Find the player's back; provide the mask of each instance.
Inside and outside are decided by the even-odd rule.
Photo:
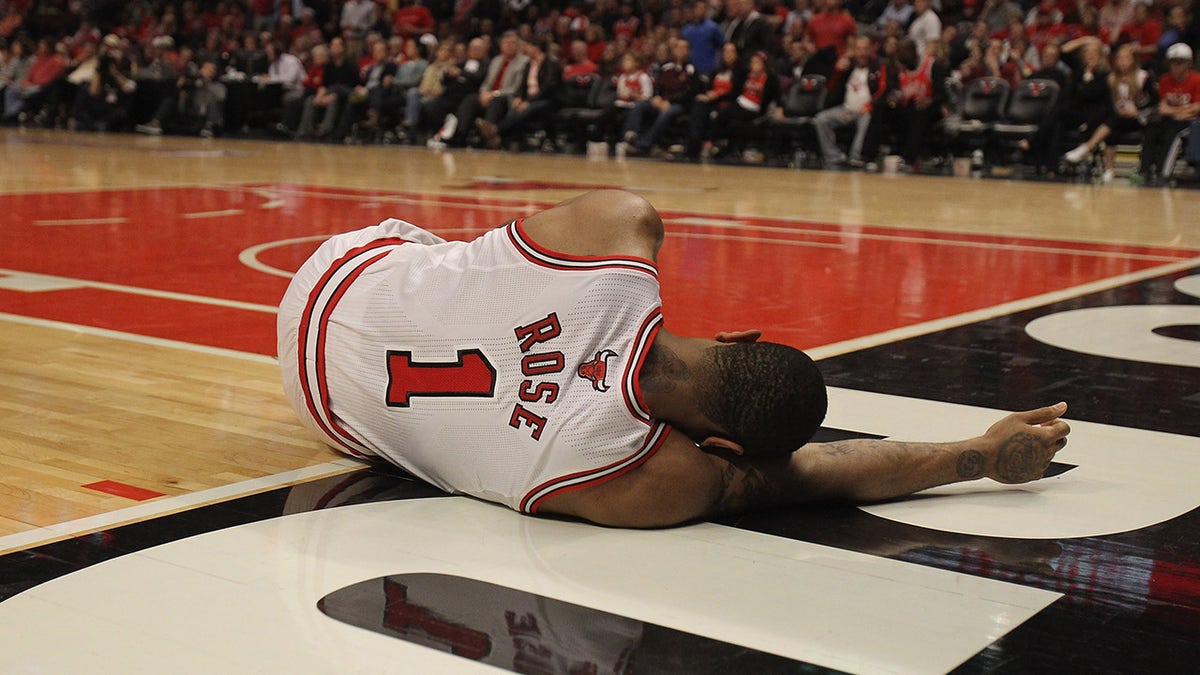
[[[611,477],[652,453],[665,430],[651,420],[637,393],[635,371],[659,324],[657,279],[651,262],[635,259],[571,258],[540,249],[515,221],[469,242],[445,242],[403,221],[391,221],[328,241],[298,273],[280,311],[280,347],[286,387],[301,417],[339,448],[357,454],[383,456],[436,485],[529,510],[554,490]]]

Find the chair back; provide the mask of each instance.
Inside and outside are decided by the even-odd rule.
[[[965,86],[963,94],[962,113],[963,120],[975,120],[985,122],[991,122],[999,120],[1003,115],[1010,91],[1010,86],[1006,80],[994,77],[983,77],[971,81]]]

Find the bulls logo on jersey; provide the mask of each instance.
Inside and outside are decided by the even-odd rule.
[[[609,388],[606,382],[608,359],[618,355],[614,352],[606,349],[596,353],[595,358],[582,364],[578,368],[578,373],[579,377],[591,381],[594,389],[603,392],[608,391]]]

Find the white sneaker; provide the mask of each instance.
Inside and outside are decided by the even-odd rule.
[[[452,138],[455,134],[457,130],[458,121],[455,114],[448,114],[443,125],[434,136],[441,141]]]
[[[1090,150],[1086,144],[1082,144],[1064,154],[1064,159],[1068,162],[1074,164],[1082,162],[1090,152]]]
[[[1108,169],[1103,172],[1101,178],[1101,184],[1110,184],[1113,180],[1115,176],[1114,170]]]
[[[156,123],[152,123],[148,124],[139,124],[135,126],[135,132],[150,135],[162,135],[162,131],[161,126]]]

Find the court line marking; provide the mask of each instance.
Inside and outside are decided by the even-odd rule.
[[[116,217],[83,218],[73,219],[46,219],[33,221],[35,226],[53,226],[86,225],[123,224],[130,221],[127,217],[120,216]]]
[[[947,239],[906,235],[878,234],[849,231],[802,228],[788,228],[776,226],[750,224],[743,221],[685,217],[664,219],[664,222],[720,229],[733,229],[802,234],[847,239],[867,240],[930,244],[999,250],[1059,254],[1163,262],[1176,261],[1191,251],[1181,252],[1179,256],[1144,254],[1069,248],[1063,247]],[[772,243],[783,243],[774,239],[763,239]],[[667,231],[668,238],[679,233]],[[996,235],[1001,238],[1026,238],[1022,237],[1007,237]],[[1145,248],[1153,247],[1138,245]]]
[[[38,327],[55,329],[101,337],[116,339],[153,346],[172,348],[218,356],[230,357],[260,363],[275,365],[279,361],[274,357],[255,353],[186,342],[85,325],[37,318],[0,312],[0,321],[5,321]]]
[[[151,297],[233,308],[272,314],[277,313],[276,306],[184,293],[168,291],[67,277],[0,268],[0,275],[24,276],[60,282],[69,282],[78,286]]]
[[[141,522],[166,515],[251,495],[294,484],[346,473],[362,468],[366,465],[349,457],[333,461],[175,496],[153,500],[120,509],[0,537],[0,555],[36,547],[135,522]]]
[[[997,305],[861,337],[804,350],[814,359],[818,360],[875,347],[972,323],[979,322],[1092,293],[1108,290],[1120,286],[1194,268],[1200,265],[1200,257],[1193,258],[1104,279]]]
[[[180,217],[187,219],[197,219],[221,217],[239,215],[244,213],[244,209],[227,209],[223,210],[219,210],[203,212],[180,213]]]

